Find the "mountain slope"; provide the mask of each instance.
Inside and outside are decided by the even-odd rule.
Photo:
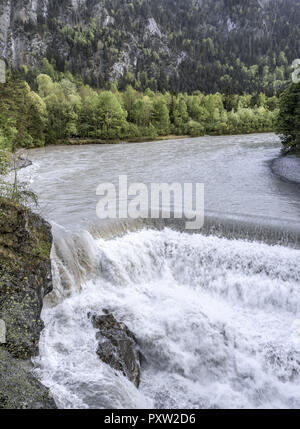
[[[203,0],[1,0],[0,11],[0,54],[15,68],[25,64],[32,68],[39,66],[42,58],[47,57],[61,71],[68,69],[73,73],[82,75],[86,82],[96,86],[103,86],[106,81],[118,79],[121,87],[138,79],[142,88],[167,89],[174,91],[191,91],[199,89],[205,91],[240,92],[244,91],[253,92],[262,90],[271,94],[285,85],[290,73],[289,66],[294,58],[300,57],[300,0]]]

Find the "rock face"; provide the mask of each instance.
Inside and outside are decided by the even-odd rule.
[[[135,337],[124,324],[119,322],[111,314],[107,314],[100,316],[91,315],[92,322],[94,327],[100,331],[97,334],[97,340],[99,340],[99,344],[97,352],[102,361],[109,365],[113,368],[121,372],[138,387],[140,382],[140,361],[141,357]]]
[[[26,208],[8,200],[0,198],[0,317],[6,324],[6,343],[0,347],[0,407],[9,407],[9,403],[17,408],[31,407],[35,409],[36,397],[40,398],[40,402],[47,406],[53,406],[53,400],[45,401],[46,390],[30,375],[29,369],[24,369],[24,361],[37,354],[40,333],[44,326],[40,317],[43,304],[43,297],[52,290],[50,253],[52,241],[52,236],[49,224]],[[15,396],[16,391],[23,392],[27,390],[35,394],[27,396],[27,403],[22,403],[22,394]],[[13,382],[11,375],[15,378]]]
[[[0,409],[17,409],[21,408],[34,409],[51,409],[56,408],[55,402],[49,395],[48,389],[43,386],[30,372],[30,367],[28,363],[19,360],[12,357],[8,351],[0,347]]]
[[[300,15],[299,0],[204,0],[147,0],[133,1],[115,0],[111,2],[104,0],[0,0],[0,57],[5,58],[12,67],[19,67],[25,64],[31,68],[40,67],[42,57],[55,62],[59,72],[69,68],[72,73],[81,75],[86,81],[94,86],[103,86],[106,80],[125,79],[123,86],[137,79],[145,86],[154,85],[151,79],[158,80],[160,88],[179,91],[204,90],[227,92],[229,86],[233,92],[241,89],[237,81],[246,80],[245,67],[258,65],[257,72],[252,68],[253,78],[248,76],[248,87],[242,86],[242,91],[251,92],[255,89],[254,82],[264,79],[281,79],[281,67],[291,63],[299,51],[299,20]],[[268,68],[272,77],[268,77],[262,68]],[[128,71],[132,77],[125,78]],[[207,87],[203,82],[209,82]]]

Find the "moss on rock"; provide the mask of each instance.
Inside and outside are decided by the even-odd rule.
[[[27,371],[22,368],[22,360],[28,359],[37,354],[40,335],[44,325],[41,319],[41,313],[44,296],[52,291],[51,265],[50,256],[52,237],[50,225],[40,217],[24,207],[4,198],[0,198],[0,318],[6,323],[6,344],[0,347],[0,407],[11,408],[32,408],[34,403],[45,403],[45,408],[54,404],[43,396],[49,392]]]
[[[52,241],[50,225],[28,209],[11,201],[1,198],[0,203],[1,216],[0,221],[0,318],[6,322],[7,332],[7,348],[15,357],[25,359],[37,353],[40,333],[43,328],[43,324],[40,318],[44,296],[52,290],[50,253]]]

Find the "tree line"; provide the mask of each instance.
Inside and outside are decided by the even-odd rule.
[[[72,138],[112,141],[127,140],[153,140],[169,134],[179,136],[185,135],[194,136],[265,132],[274,130],[278,109],[278,100],[277,96],[267,97],[262,93],[255,95],[242,95],[204,94],[199,91],[189,94],[185,93],[173,94],[169,92],[155,92],[148,88],[144,92],[136,90],[129,84],[124,91],[119,91],[116,81],[107,89],[96,90],[82,82],[81,78],[73,76],[70,72],[58,73],[45,59],[41,72],[35,76],[30,85],[24,79],[28,72],[25,68],[20,72],[9,71],[6,84],[0,85],[0,161],[2,171],[9,160],[10,153],[18,148],[32,148],[66,141]]]
[[[283,145],[283,153],[293,153],[300,154],[300,83],[292,83],[280,96],[279,108],[279,112],[278,119],[276,123],[276,130],[280,137]]]

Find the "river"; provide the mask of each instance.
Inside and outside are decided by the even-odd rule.
[[[40,354],[35,360],[36,374],[51,390],[59,407],[72,408],[300,408],[300,260],[299,256],[300,218],[300,185],[281,178],[273,167],[280,154],[280,142],[272,133],[243,136],[208,137],[136,144],[47,147],[28,151],[34,165],[21,171],[20,176],[29,182],[39,197],[41,214],[52,223],[54,235],[52,254],[53,277],[55,290],[46,300],[43,315],[45,326],[40,343]],[[203,230],[196,234],[186,233],[179,222],[100,222],[96,216],[96,187],[103,182],[117,183],[119,175],[128,175],[128,182],[181,182],[204,183],[206,220]],[[118,320],[124,322],[137,338],[144,360],[139,389],[96,357],[96,332],[87,316],[89,312],[101,314],[106,309]]]

